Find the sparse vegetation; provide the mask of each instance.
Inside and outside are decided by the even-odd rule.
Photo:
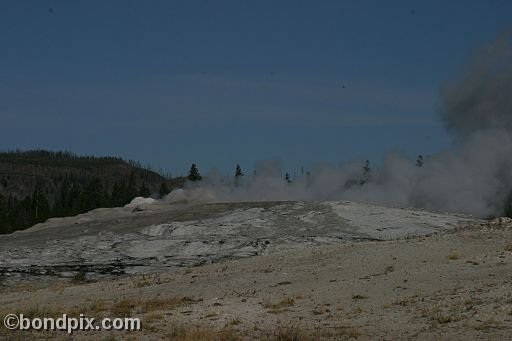
[[[282,312],[284,308],[290,307],[294,305],[296,301],[292,298],[288,297],[276,303],[266,302],[263,303],[264,308],[269,309],[269,312],[272,313],[276,314]]]
[[[148,312],[172,310],[179,306],[189,303],[194,303],[201,300],[195,300],[188,297],[176,298],[177,297],[159,298],[141,299],[135,299],[125,298],[113,304],[110,309],[111,315],[118,317],[130,317],[133,313],[142,314],[148,313]]]
[[[133,311],[139,302],[138,300],[126,299],[122,299],[111,307],[110,311],[113,316],[120,317],[131,317]]]
[[[445,324],[459,321],[461,319],[450,313],[438,313],[433,316],[433,320],[441,324]]]
[[[100,313],[100,312],[104,312],[108,310],[109,308],[108,304],[106,300],[96,300],[94,301],[84,309],[83,308],[84,312],[89,312],[96,315]]]
[[[242,321],[240,318],[236,318],[232,320],[229,323],[229,325],[233,325],[234,326],[239,325],[243,322]]]
[[[399,305],[404,307],[409,305],[415,303],[417,299],[416,297],[403,297],[405,298],[400,298],[393,302],[393,305]]]
[[[328,330],[327,329],[317,330],[308,330],[294,325],[277,326],[272,333],[265,338],[274,341],[308,341],[330,339],[335,339],[357,338],[361,336],[362,332],[357,328],[346,326],[341,326],[337,328]]]
[[[484,331],[488,331],[491,329],[500,329],[504,327],[504,325],[493,318],[486,319],[488,320],[483,321],[474,327],[475,330]]]
[[[201,328],[197,327],[177,326],[172,326],[165,334],[166,338],[171,340],[180,341],[196,341],[205,340],[228,341],[236,340],[240,339],[239,334],[231,327],[226,327],[219,330],[215,329]]]

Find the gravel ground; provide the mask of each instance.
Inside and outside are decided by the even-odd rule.
[[[57,280],[51,283],[25,282],[3,288],[0,297],[1,313],[23,312],[31,316],[68,314],[76,316],[81,313],[94,318],[126,316],[141,317],[143,331],[121,332],[75,332],[74,339],[189,340],[273,339],[277,340],[356,339],[487,340],[512,340],[512,225],[506,218],[490,222],[476,222],[463,228],[399,240],[350,242],[331,245],[305,245],[264,255],[171,271],[126,277],[103,279],[91,282],[84,278]],[[64,332],[13,332],[0,328],[0,336],[9,339],[26,339],[69,338]]]

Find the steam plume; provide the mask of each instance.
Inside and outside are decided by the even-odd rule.
[[[474,56],[460,77],[444,86],[441,91],[441,117],[448,131],[454,137],[455,149],[434,155],[425,160],[421,167],[416,166],[414,161],[395,154],[386,154],[382,167],[364,171],[364,161],[349,163],[339,167],[319,167],[299,176],[291,183],[285,182],[279,162],[261,162],[257,164],[255,174],[236,180],[210,175],[198,187],[191,185],[185,190],[172,192],[167,199],[171,201],[184,199],[214,201],[304,200],[336,200],[343,199],[404,207],[420,207],[431,210],[466,213],[482,217],[502,214],[505,201],[512,187],[512,43],[509,35],[499,37],[494,43],[485,47]]]

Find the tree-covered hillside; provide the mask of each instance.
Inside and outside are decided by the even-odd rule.
[[[159,196],[167,194],[171,189],[183,186],[184,178],[173,178],[159,174],[136,162],[114,157],[79,156],[69,152],[55,152],[40,150],[32,151],[13,151],[0,153],[0,233],[7,233],[26,228],[52,217],[68,216],[86,212],[94,208],[123,206],[137,196]]]

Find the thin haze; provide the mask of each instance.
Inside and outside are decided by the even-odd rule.
[[[21,1],[0,2],[0,120],[0,149],[31,148],[67,149],[78,153],[122,156],[182,175],[194,161],[203,173],[216,166],[222,174],[231,174],[238,162],[251,174],[255,160],[280,158],[283,170],[299,174],[302,165],[311,171],[319,161],[336,165],[345,160],[367,159],[380,164],[386,151],[395,150],[413,159],[418,154],[433,154],[450,146],[451,142],[438,115],[439,85],[454,75],[472,50],[494,37],[510,24],[511,1],[93,1]]]

